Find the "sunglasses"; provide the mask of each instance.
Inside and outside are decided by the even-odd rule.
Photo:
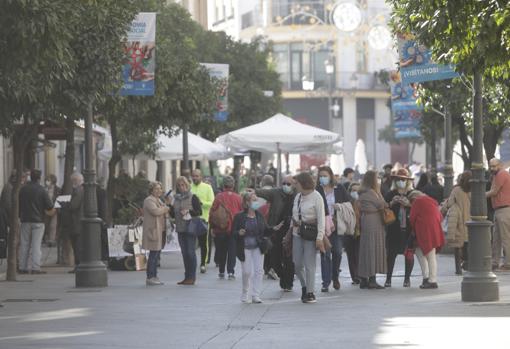
[[[293,185],[292,184],[287,182],[283,182],[285,183],[282,183],[282,185],[289,186]]]

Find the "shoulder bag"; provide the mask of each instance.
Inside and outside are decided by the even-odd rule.
[[[201,236],[206,234],[208,230],[208,226],[207,226],[206,222],[199,217],[192,217],[188,224],[188,226],[187,233],[191,235],[197,236]]]
[[[307,241],[314,241],[317,239],[318,233],[318,228],[317,224],[314,224],[306,223],[302,221],[301,209],[301,203],[302,195],[301,193],[298,202],[298,212],[300,224],[298,234],[300,237]]]

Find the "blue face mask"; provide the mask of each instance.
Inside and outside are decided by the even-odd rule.
[[[287,194],[290,194],[291,193],[293,189],[292,186],[288,185],[283,185],[282,188],[283,192]]]
[[[329,176],[320,176],[319,179],[319,183],[323,186],[325,186],[330,184],[330,180]]]
[[[253,210],[257,210],[263,205],[258,201],[252,201],[250,205],[250,208]]]

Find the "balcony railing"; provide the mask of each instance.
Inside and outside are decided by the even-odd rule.
[[[333,81],[331,85],[332,89],[349,90],[377,90],[381,91],[389,89],[388,87],[380,82],[374,73],[341,72],[335,72]],[[303,87],[303,77],[297,80],[297,76],[291,77],[290,73],[284,73],[279,75],[283,85],[283,90],[292,91],[304,90]],[[321,89],[328,89],[328,77],[321,73],[320,78],[311,79],[313,82],[314,90]],[[304,79],[308,80],[305,75]]]

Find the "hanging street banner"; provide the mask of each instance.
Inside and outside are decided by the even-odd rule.
[[[147,96],[154,95],[155,89],[154,79],[155,77],[155,42],[156,20],[156,13],[150,12],[140,12],[132,22],[125,41],[124,42],[124,62],[122,70],[122,75],[124,84],[120,91],[120,95],[138,95]]]
[[[408,139],[421,138],[420,125],[424,107],[417,104],[417,100],[415,84],[409,84],[405,85],[401,80],[399,72],[393,70],[390,74],[391,102],[391,107],[395,134],[395,138],[400,139]]]
[[[229,65],[226,64],[200,63],[208,70],[211,77],[217,80],[218,85],[216,107],[216,111],[214,115],[214,120],[221,122],[226,122],[228,118],[228,87]]]
[[[460,76],[455,70],[455,66],[451,64],[446,65],[434,63],[431,59],[431,51],[426,47],[413,40],[413,36],[409,34],[398,34],[398,43],[399,61],[402,83],[405,85],[418,82],[449,79]]]

